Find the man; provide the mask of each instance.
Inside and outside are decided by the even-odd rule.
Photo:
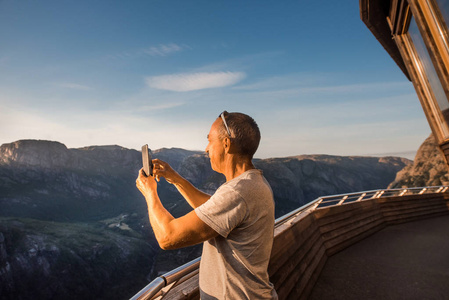
[[[274,203],[271,189],[260,170],[255,169],[252,160],[260,141],[260,134],[258,126],[252,118],[242,113],[229,113],[225,111],[214,122],[207,137],[209,142],[205,150],[209,156],[212,169],[225,175],[227,181],[211,196],[200,191],[177,173],[166,163],[157,159],[153,160],[155,178],[162,177],[175,186],[194,210],[182,217],[175,219],[162,205],[157,193],[157,185],[153,177],[146,177],[141,169],[135,184],[146,198],[150,222],[161,249],[174,249],[204,242],[199,281],[201,299],[277,299],[277,295],[269,279],[267,271],[273,241],[274,219]]]

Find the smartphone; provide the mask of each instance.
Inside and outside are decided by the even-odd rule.
[[[147,144],[146,144],[142,146],[142,158],[143,168],[146,176],[153,176],[153,169],[152,158]]]

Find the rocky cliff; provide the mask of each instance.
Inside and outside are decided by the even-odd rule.
[[[449,178],[448,167],[445,162],[442,154],[439,149],[437,144],[432,134],[423,142],[417,153],[413,164],[408,165],[398,173],[394,181],[389,186],[389,188],[418,187],[430,186],[449,185]]]

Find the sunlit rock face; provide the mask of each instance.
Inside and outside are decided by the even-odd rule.
[[[420,147],[417,153],[413,164],[407,166],[397,174],[396,179],[389,186],[389,188],[418,187],[430,186],[449,185],[449,180],[448,167],[445,162],[442,154],[440,151],[433,135],[431,134],[423,143]]]
[[[30,167],[37,166],[50,168],[59,166],[60,167],[67,165],[67,162],[71,156],[69,151],[66,146],[58,142],[29,140],[21,140],[7,144],[0,145],[0,163],[7,164],[15,163],[25,165]]]
[[[117,145],[103,146],[92,146],[74,149],[69,149],[63,144],[58,142],[41,140],[20,140],[16,142],[0,145],[0,165],[14,165],[14,167],[25,167],[47,169],[95,169],[100,173],[110,172],[112,168],[124,166],[137,168],[141,165],[138,162],[140,155],[138,151],[125,148]]]

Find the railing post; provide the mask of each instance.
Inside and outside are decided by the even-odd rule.
[[[383,190],[381,191],[377,194],[375,198],[379,198],[386,192]]]
[[[366,193],[364,193],[355,201],[357,202],[362,200],[366,195]]]
[[[339,201],[337,205],[340,205],[344,203],[344,202],[348,197],[348,195],[345,196]]]

